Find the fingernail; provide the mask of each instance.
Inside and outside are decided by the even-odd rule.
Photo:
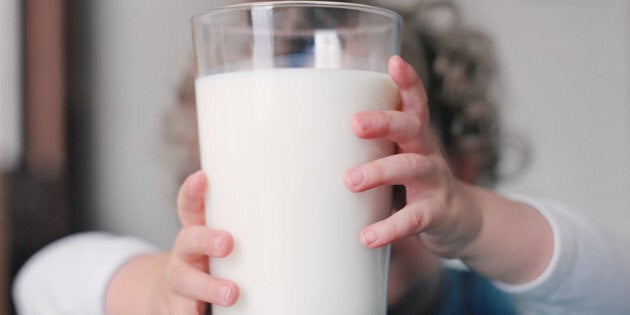
[[[361,235],[361,242],[366,246],[367,246],[375,242],[378,238],[378,236],[376,232],[372,230],[365,230]]]
[[[223,304],[227,305],[229,302],[231,291],[231,287],[229,286],[223,286],[219,288],[217,294],[218,294],[218,298],[223,302]]]
[[[357,170],[353,170],[348,172],[348,178],[351,183],[356,186],[357,185],[361,184],[364,180],[364,176],[362,172]]]

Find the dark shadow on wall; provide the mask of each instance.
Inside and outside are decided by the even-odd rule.
[[[64,236],[82,229],[83,218],[77,209],[82,209],[90,197],[85,171],[91,157],[89,153],[90,126],[88,93],[90,70],[88,65],[90,25],[89,1],[69,0],[34,1],[23,1],[21,10],[22,20],[21,35],[23,56],[22,83],[22,143],[23,151],[17,167],[4,172],[0,207],[5,213],[1,223],[5,226],[4,235],[6,271],[5,287],[10,295],[10,287],[17,272],[30,257],[46,245]],[[15,314],[15,309],[9,296],[6,307],[8,314]],[[0,313],[4,315],[5,309],[0,309]]]

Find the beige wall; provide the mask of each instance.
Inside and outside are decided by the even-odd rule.
[[[184,73],[192,63],[192,50],[190,17],[233,1],[179,0],[158,1],[148,0],[90,0],[85,23],[91,23],[89,43],[91,75],[89,79],[91,83],[89,100],[91,109],[91,154],[94,158],[91,165],[92,170],[87,184],[91,187],[89,202],[85,207],[91,227],[126,234],[134,234],[166,247],[170,245],[179,227],[175,209],[175,196],[177,185],[172,163],[163,145],[165,134],[163,122],[164,112],[176,104],[176,92]]]
[[[506,103],[503,112],[507,126],[514,132],[525,135],[532,148],[533,163],[527,173],[512,182],[505,183],[505,189],[549,196],[566,203],[589,218],[613,231],[630,236],[627,226],[630,218],[630,0],[589,0],[517,1],[479,0],[475,1],[460,1],[471,21],[490,32],[495,38],[503,72],[502,95]]]

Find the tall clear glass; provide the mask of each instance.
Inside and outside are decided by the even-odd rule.
[[[351,167],[392,154],[395,146],[387,140],[361,140],[352,133],[350,123],[354,113],[367,110],[395,109],[399,102],[397,88],[386,72],[389,57],[399,53],[401,18],[391,11],[363,5],[313,1],[280,1],[246,4],[226,7],[192,18],[197,73],[196,90],[202,168],[209,177],[209,192],[206,199],[207,226],[229,232],[234,236],[235,249],[228,258],[210,260],[210,270],[214,276],[234,280],[240,287],[240,297],[234,307],[213,307],[213,314],[334,315],[381,315],[386,313],[389,248],[367,249],[359,242],[359,233],[362,228],[389,215],[391,210],[391,187],[381,187],[360,193],[352,193],[344,186],[343,175]]]

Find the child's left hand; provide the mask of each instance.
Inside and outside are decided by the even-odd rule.
[[[398,152],[394,155],[359,166],[348,171],[345,177],[345,183],[350,190],[358,192],[382,185],[404,185],[406,189],[406,206],[386,219],[366,227],[361,233],[361,240],[364,245],[372,248],[381,246],[414,234],[420,234],[425,244],[440,255],[452,256],[470,240],[474,238],[479,228],[480,216],[472,204],[464,202],[465,196],[462,185],[453,175],[430,128],[427,98],[422,82],[412,67],[397,56],[391,58],[389,64],[389,74],[400,89],[401,111],[374,111],[358,113],[352,121],[352,129],[358,137],[366,139],[386,138],[397,144]]]

